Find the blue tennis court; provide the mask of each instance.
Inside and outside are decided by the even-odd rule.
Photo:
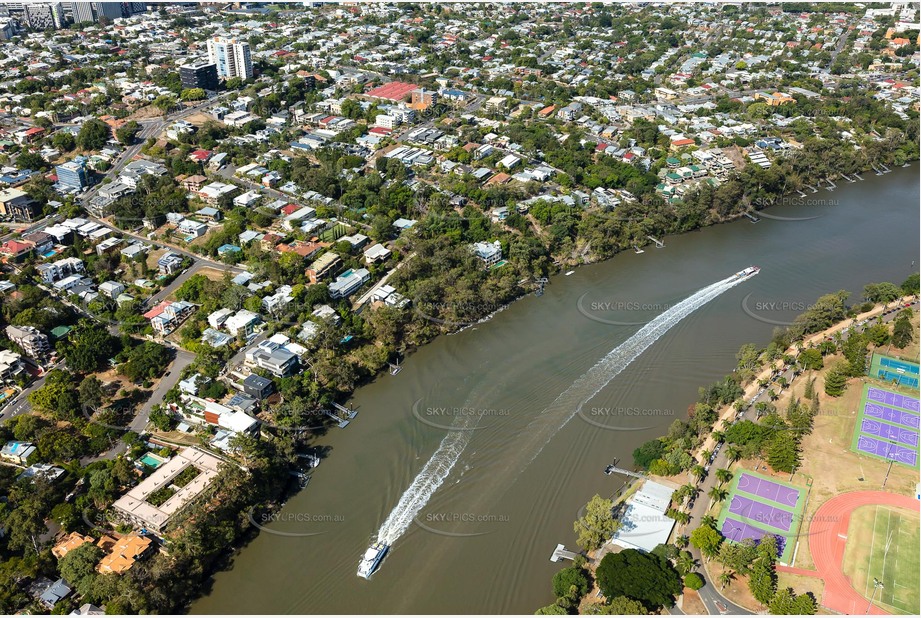
[[[880,379],[900,385],[912,388],[919,388],[919,379],[906,376],[907,375],[880,369],[877,375]]]
[[[874,353],[871,362],[870,375],[894,384],[914,389],[917,389],[919,385],[919,364],[914,362],[899,359]]]
[[[917,375],[919,374],[919,366],[920,365],[908,362],[883,356],[880,359],[880,365],[883,367],[891,367],[896,371],[902,373],[902,372]]]

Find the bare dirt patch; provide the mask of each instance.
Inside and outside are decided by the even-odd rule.
[[[163,113],[160,109],[151,105],[140,108],[127,117],[127,120],[141,120],[162,117]]]
[[[708,612],[698,593],[688,588],[685,588],[683,594],[681,608],[684,613],[688,615],[706,615]]]

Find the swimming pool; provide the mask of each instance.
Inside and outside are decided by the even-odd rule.
[[[140,461],[147,466],[155,469],[164,464],[165,460],[151,453],[147,453],[141,457]]]

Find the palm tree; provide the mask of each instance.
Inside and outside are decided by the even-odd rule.
[[[685,525],[689,523],[692,517],[687,513],[683,511],[677,511],[677,510],[670,515],[679,525]]]
[[[725,438],[725,434],[721,431],[716,430],[711,433],[711,436],[715,442],[720,443],[720,442],[724,442]]]
[[[728,585],[735,579],[735,572],[731,570],[727,570],[720,573],[719,580],[721,585],[720,590],[724,589]]]
[[[705,461],[709,461],[712,455],[712,451],[708,449],[706,449],[702,451],[702,460]]]
[[[686,535],[679,535],[675,540],[674,545],[680,549],[686,548],[689,544],[689,537]]]
[[[721,468],[715,471],[715,475],[717,479],[721,485],[726,483],[730,481],[733,477],[733,473],[729,470],[725,468]]]
[[[682,486],[679,491],[681,491],[684,496],[691,498],[695,498],[699,493],[700,489],[694,484],[689,483]]]
[[[778,400],[779,396],[773,389],[769,389],[767,392],[769,398],[772,402]]]
[[[725,452],[727,459],[731,464],[741,459],[741,452],[739,448],[731,445],[726,448]]]
[[[676,566],[678,570],[685,574],[693,572],[699,565],[699,561],[692,556],[690,552],[685,551],[680,553],[676,560]]]
[[[746,404],[743,400],[739,399],[732,403],[734,410],[735,408],[736,412],[740,412],[744,409]]]
[[[698,464],[693,466],[688,472],[699,481],[705,476],[706,471],[702,466]]]
[[[760,388],[765,388],[768,384],[770,379],[764,378],[758,380],[758,384]]]
[[[788,380],[783,376],[781,376],[777,379],[777,383],[780,385],[781,389],[782,389],[786,388],[789,384]]]
[[[701,519],[701,525],[710,527],[716,529],[717,525],[717,520],[714,516],[710,515],[704,515]]]
[[[727,491],[717,486],[714,486],[709,490],[708,495],[711,500],[711,506],[715,503],[720,502],[725,499],[728,495]]]

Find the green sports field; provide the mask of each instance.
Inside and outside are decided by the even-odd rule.
[[[906,614],[918,614],[921,596],[921,582],[919,576],[921,565],[921,555],[918,550],[921,539],[921,517],[920,513],[884,506],[868,506],[855,510],[851,517],[843,566],[855,589],[862,593],[868,600],[875,594],[874,603],[893,613]],[[883,583],[883,589],[874,590],[874,579]]]

